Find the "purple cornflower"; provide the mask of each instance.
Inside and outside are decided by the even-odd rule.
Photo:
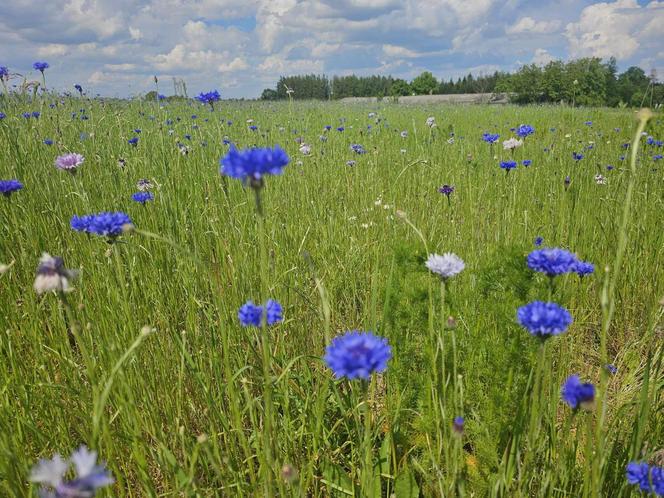
[[[36,119],[40,119],[39,118],[41,114],[39,111],[33,111],[31,114],[32,117]]]
[[[132,195],[132,200],[143,205],[145,205],[147,201],[148,202],[154,200],[154,196],[155,195],[150,192],[146,191],[140,191],[142,192],[137,192],[133,194]]]
[[[615,365],[612,364],[609,364],[605,365],[605,367],[610,374],[614,375],[616,374],[618,369],[617,368]]]
[[[572,375],[566,380],[561,389],[561,397],[572,409],[576,410],[580,407],[587,409],[591,409],[593,405],[595,396],[595,386],[591,383],[581,383],[580,379],[578,375]]]
[[[22,183],[15,179],[9,180],[0,180],[0,193],[4,196],[9,198],[12,193],[24,188]]]
[[[377,336],[370,332],[362,332],[355,330],[334,338],[331,343],[326,349],[324,360],[337,379],[345,377],[352,380],[357,378],[368,380],[374,372],[383,372],[392,356],[392,352],[387,339]]]
[[[67,171],[71,173],[75,172],[77,168],[83,164],[85,158],[81,155],[76,153],[70,153],[60,156],[58,156],[55,161],[55,166],[59,169]]]
[[[449,185],[445,184],[438,189],[438,192],[448,197],[448,199],[455,189],[454,185]]]
[[[48,63],[46,62],[36,62],[32,64],[34,69],[39,71],[43,74],[46,69],[50,67]]]
[[[532,251],[527,257],[527,265],[532,270],[544,273],[550,277],[574,271],[578,262],[577,257],[573,254],[566,250],[558,248],[545,248]]]
[[[531,335],[544,339],[564,333],[572,322],[573,319],[569,311],[557,304],[552,302],[534,301],[526,305],[522,306],[517,309],[517,319],[520,325],[526,329]]]
[[[337,130],[339,132],[343,132],[345,128],[343,126],[337,127],[336,131]]]
[[[109,486],[115,482],[111,474],[106,468],[104,464],[97,465],[97,452],[89,451],[84,445],[73,453],[69,460],[64,460],[58,453],[50,460],[41,459],[32,469],[30,481],[45,485],[40,491],[41,498],[92,498],[98,489]],[[68,481],[63,478],[72,464],[76,473],[75,479]]]
[[[251,300],[246,302],[238,311],[238,318],[243,327],[250,327],[248,326],[259,327],[262,325],[262,319],[265,318],[266,325],[270,326],[283,321],[283,307],[276,301],[270,298],[263,306],[254,304]]]

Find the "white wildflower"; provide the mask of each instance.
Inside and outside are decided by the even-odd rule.
[[[505,141],[503,141],[503,146],[504,150],[513,150],[523,145],[523,141],[521,139],[517,139],[513,137]]]
[[[428,259],[425,264],[430,271],[439,275],[444,279],[446,279],[454,276],[461,272],[465,267],[463,260],[453,253],[446,253],[442,255],[434,254],[430,254]]]
[[[47,253],[43,253],[40,259],[39,265],[37,269],[37,275],[33,286],[35,291],[39,294],[52,291],[65,292],[69,292],[74,289],[70,285],[70,281],[78,276],[78,271],[64,268],[64,263],[62,257],[52,257]]]

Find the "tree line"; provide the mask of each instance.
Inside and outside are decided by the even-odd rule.
[[[654,71],[648,74],[636,65],[631,67],[619,74],[615,57],[605,61],[599,58],[584,58],[566,62],[559,60],[552,61],[545,65],[526,64],[514,73],[497,72],[487,75],[477,75],[469,74],[461,78],[440,81],[428,70],[409,81],[389,76],[335,76],[330,79],[324,75],[281,76],[275,89],[265,89],[260,98],[264,100],[301,99],[316,99],[325,100],[349,97],[395,97],[415,95],[477,93],[509,93],[513,102],[526,104],[543,103],[564,103],[570,105],[595,106],[654,106],[664,104],[664,83],[658,82]]]

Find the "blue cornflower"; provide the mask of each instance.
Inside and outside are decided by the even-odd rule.
[[[128,215],[122,212],[101,212],[101,213],[79,217],[80,216],[73,216],[70,222],[70,226],[75,230],[110,237],[116,237],[122,233],[127,225],[131,226],[132,222]]]
[[[342,126],[338,127],[336,130],[339,132],[343,132],[345,128]]]
[[[6,118],[6,114],[4,112],[0,112],[0,120],[4,119]]]
[[[453,193],[455,189],[454,185],[449,185],[445,184],[438,189],[438,192],[442,194],[447,196],[449,198],[452,193]]]
[[[106,469],[104,464],[97,465],[97,452],[89,451],[86,446],[82,446],[73,453],[69,460],[64,460],[58,453],[50,460],[41,459],[32,469],[30,481],[46,486],[40,490],[39,496],[46,498],[64,498],[69,497],[92,498],[98,489],[114,484],[114,480],[110,472]],[[67,482],[64,477],[68,470],[72,464],[76,472],[76,478]]]
[[[527,264],[530,269],[547,274],[550,277],[574,271],[578,260],[575,255],[566,250],[558,248],[545,248],[532,251],[527,257]]]
[[[650,466],[646,463],[630,462],[626,468],[626,473],[627,481],[631,484],[635,484],[639,486],[641,490],[647,492],[651,491],[650,478]]]
[[[543,242],[543,238],[541,236],[537,236],[534,241],[534,245],[538,247],[540,247],[541,246]]]
[[[373,372],[383,372],[387,367],[387,362],[393,357],[387,339],[376,336],[370,332],[362,332],[354,330],[346,333],[333,339],[331,343],[326,349],[324,360],[337,378],[347,377],[349,379],[359,378],[368,380]]]
[[[520,125],[515,131],[518,136],[524,138],[534,133],[534,128],[530,125]]]
[[[133,194],[132,195],[132,200],[141,204],[145,205],[146,202],[152,201],[154,200],[154,196],[151,192],[143,191],[141,192],[137,192]]]
[[[569,311],[557,304],[552,302],[534,301],[526,305],[522,306],[517,309],[517,319],[520,325],[527,329],[530,334],[536,337],[543,339],[564,333],[572,322],[573,319]]]
[[[162,94],[158,94],[158,100],[162,100],[166,99],[166,96]]]
[[[26,119],[32,118],[31,117],[31,113],[29,112],[26,112],[22,113],[22,116]]]
[[[134,147],[137,146],[139,139],[138,137],[133,137],[126,142]]]
[[[652,158],[655,161],[662,160],[664,157],[664,155],[660,154],[659,154],[652,156]]]
[[[242,326],[247,327],[251,326],[255,327],[259,327],[262,325],[261,321],[265,316],[266,324],[270,326],[283,321],[283,308],[277,301],[270,299],[263,306],[254,304],[251,300],[246,302],[238,311],[238,318]]]
[[[7,67],[5,66],[0,66],[0,80],[7,79],[8,79],[9,75],[9,71]]]
[[[36,62],[34,63],[33,64],[33,68],[43,73],[45,70],[46,69],[50,67],[48,63],[46,62]]]
[[[591,383],[581,383],[580,379],[578,375],[572,375],[566,380],[561,389],[561,397],[574,411],[580,407],[587,408],[591,408],[595,397],[595,386]]]
[[[83,92],[82,86],[78,84],[75,84],[74,87],[81,95]]]
[[[573,159],[577,161],[579,161],[584,158],[584,155],[576,152],[574,151],[572,154]]]
[[[133,130],[135,132],[133,133],[139,134],[143,131],[142,130],[137,128]]]
[[[24,187],[22,183],[15,179],[9,180],[0,180],[0,193],[4,195],[5,197],[9,197],[12,193],[22,189]]]
[[[614,166],[612,165],[607,165],[606,167],[607,171],[612,171],[614,168]]]
[[[564,182],[565,188],[567,189],[571,183],[571,178],[569,175],[565,177]]]
[[[573,271],[581,277],[594,273],[595,268],[593,264],[589,262],[583,261],[577,261],[574,267]]]
[[[463,435],[464,431],[464,426],[465,422],[464,417],[458,416],[454,418],[452,428],[454,432],[458,435]]]
[[[289,158],[285,151],[277,145],[273,148],[254,148],[239,150],[232,146],[227,154],[221,160],[221,174],[244,181],[248,181],[252,182],[252,187],[257,188],[262,186],[263,176],[270,174],[273,175],[278,175],[282,173],[284,167],[289,163]]]
[[[207,104],[213,107],[214,103],[220,100],[220,93],[216,90],[204,93],[202,91],[196,98],[200,103]]]
[[[48,138],[47,138],[43,140],[43,142],[44,144],[49,146],[53,145],[54,141]]]
[[[350,147],[351,150],[357,154],[365,154],[366,152],[362,145],[358,144],[351,144]]]
[[[615,375],[617,372],[617,367],[614,365],[612,364],[608,364],[604,366],[610,374]]]
[[[591,121],[586,121],[584,124],[587,126],[592,126],[593,122]]]
[[[326,131],[330,131],[332,127],[330,126],[332,125],[325,125],[324,128]]]
[[[499,134],[493,134],[486,132],[482,134],[482,140],[486,142],[486,143],[493,144],[497,142],[499,140],[500,136]]]
[[[655,141],[654,137],[650,136],[648,136],[646,140],[646,144],[649,145],[654,145]]]
[[[508,171],[517,167],[517,162],[512,160],[508,160],[510,161],[501,161],[500,163],[500,167],[505,170],[506,170],[506,173],[510,172]]]
[[[619,160],[622,161],[626,160],[625,159],[625,155],[621,155],[620,157],[619,155]]]
[[[530,166],[532,164],[532,160],[528,159],[524,160],[523,159],[522,164],[525,168],[526,167]]]
[[[627,142],[628,143],[622,143],[621,146],[623,149],[627,149],[630,148],[631,144]]]
[[[227,123],[228,126],[230,126],[234,123],[230,120],[228,120]]]

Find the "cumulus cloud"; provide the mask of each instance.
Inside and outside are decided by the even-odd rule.
[[[545,65],[554,60],[555,59],[547,50],[542,48],[537,48],[531,61],[531,62],[538,65]]]
[[[520,34],[527,34],[534,33],[541,34],[552,33],[558,30],[561,26],[561,22],[557,20],[547,21],[537,21],[531,17],[526,16],[518,20],[514,25],[510,26],[506,29],[506,33],[511,35]]]

